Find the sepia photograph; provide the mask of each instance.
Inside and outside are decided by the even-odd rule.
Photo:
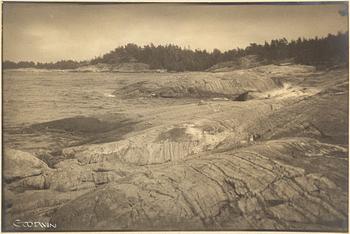
[[[27,232],[186,231],[348,232],[349,190],[349,36],[348,1],[287,2],[39,2],[3,1],[2,6],[2,184],[1,232]]]

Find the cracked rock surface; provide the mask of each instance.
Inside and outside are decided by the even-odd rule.
[[[306,138],[294,138],[266,142],[241,149],[208,155],[204,155],[199,159],[190,159],[180,163],[151,166],[147,169],[119,179],[98,188],[93,193],[88,193],[59,209],[51,219],[59,226],[74,230],[84,229],[114,229],[118,230],[129,229],[189,229],[193,230],[218,229],[249,229],[312,230],[316,229],[341,230],[346,226],[347,221],[346,192],[347,186],[345,177],[347,168],[344,162],[347,152],[346,148],[334,148],[320,142]],[[318,160],[325,155],[331,155],[333,160],[325,161]],[[316,172],[310,165],[317,162],[321,164]],[[294,156],[292,166],[289,157],[293,152]],[[330,178],[336,179],[337,183],[333,182]],[[336,167],[338,171],[331,173]],[[309,155],[309,151],[316,155]]]
[[[279,66],[269,65],[238,71],[211,73],[160,74],[133,79],[128,78],[118,78],[118,87],[114,93],[115,102],[126,108],[121,113],[107,112],[87,117],[74,117],[52,120],[27,126],[23,132],[6,133],[4,156],[4,202],[6,230],[16,230],[12,224],[15,220],[38,220],[57,224],[57,230],[271,230],[310,231],[348,231],[348,72],[345,68],[319,72],[308,66]],[[250,90],[250,100],[234,101],[234,97]]]

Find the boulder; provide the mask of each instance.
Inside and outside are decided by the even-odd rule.
[[[40,175],[49,170],[47,164],[42,161],[31,154],[23,151],[11,149],[4,149],[4,173],[3,175],[6,182],[11,182],[15,180],[22,179],[27,177],[36,176]]]

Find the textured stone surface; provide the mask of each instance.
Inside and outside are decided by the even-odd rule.
[[[188,97],[197,98],[226,97],[232,99],[249,90],[260,91],[260,92],[270,90],[279,87],[274,81],[268,73],[257,72],[253,69],[249,69],[247,70],[240,70],[222,73],[205,73],[201,72],[181,73],[177,74],[170,79],[149,80],[141,81],[128,85],[117,91],[113,94],[119,95],[121,93],[128,97],[133,97],[146,96],[168,98],[184,98]]]
[[[5,169],[15,169],[4,171],[5,221],[6,229],[12,230],[12,222],[17,219],[39,219],[57,224],[57,230],[275,230],[347,231],[348,217],[348,71],[344,69],[316,72],[312,67],[295,65],[291,66],[265,66],[225,73],[195,73],[173,74],[171,79],[157,80],[153,78],[143,81],[128,81],[119,86],[127,93],[117,93],[123,96],[128,93],[136,107],[123,114],[124,123],[118,115],[98,116],[103,123],[119,123],[128,128],[128,123],[134,123],[128,130],[117,129],[102,131],[94,141],[75,141],[74,146],[64,146],[50,156],[60,158],[48,166],[35,157],[45,153],[31,154],[6,148],[4,156]],[[248,89],[255,90],[251,100],[238,102],[228,98]],[[169,99],[156,98],[161,90],[170,88],[174,97]],[[154,108],[144,107],[150,101]],[[158,106],[154,103],[168,103]]]
[[[64,206],[55,213],[52,220],[65,230],[94,229],[132,229],[189,229],[193,230],[200,229],[250,229],[311,230],[316,229],[343,230],[347,224],[347,216],[346,195],[347,183],[339,183],[346,180],[346,162],[347,148],[333,147],[308,138],[296,138],[267,142],[241,149],[211,155],[174,164],[166,164],[149,167],[147,172],[136,173],[98,188],[92,193],[87,194]],[[319,161],[319,169],[316,174],[311,165],[315,162],[314,156],[308,156],[309,152],[318,153],[317,159],[329,155],[333,155],[331,161]],[[340,184],[336,185],[330,178],[335,178],[340,175],[344,176],[336,181]],[[289,156],[294,153],[294,164],[290,165]],[[336,167],[338,171],[329,170]]]
[[[25,178],[27,177],[36,176],[43,174],[48,168],[46,164],[37,158],[33,155],[29,153],[17,150],[9,149],[4,149],[4,177],[5,181],[12,181]]]

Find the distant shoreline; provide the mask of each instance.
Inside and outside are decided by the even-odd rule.
[[[34,72],[41,73],[59,72],[66,73],[175,73],[177,72],[172,72],[164,71],[160,72],[156,70],[142,71],[82,71],[74,69],[46,69],[26,68],[12,68],[10,69],[6,68],[1,70],[8,72],[31,72],[36,73]]]

